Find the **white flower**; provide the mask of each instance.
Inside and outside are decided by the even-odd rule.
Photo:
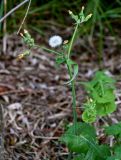
[[[57,35],[52,36],[49,40],[49,45],[54,48],[60,46],[61,45],[63,40],[61,39],[63,38]]]

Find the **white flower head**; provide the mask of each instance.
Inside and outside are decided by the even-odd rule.
[[[57,47],[61,45],[63,40],[62,41],[62,37],[58,35],[53,35],[55,36],[50,37],[49,41],[49,45],[53,48]]]

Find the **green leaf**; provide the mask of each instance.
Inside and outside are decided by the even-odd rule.
[[[56,63],[60,65],[61,64],[66,62],[66,59],[64,57],[60,56],[59,55],[56,59]]]
[[[116,110],[116,106],[114,101],[107,103],[96,103],[96,107],[97,115],[102,116],[104,116],[113,112]]]
[[[96,103],[96,111],[97,115],[103,116],[111,113],[115,111],[116,109],[115,100],[115,96],[114,91],[115,87],[114,85],[115,81],[110,77],[107,76],[104,72],[100,71],[97,71],[93,79],[89,82],[81,82],[85,87],[88,93],[89,93],[89,97],[93,99]],[[87,115],[88,111],[87,110],[85,114]]]
[[[87,153],[84,160],[95,160],[95,153],[96,153],[94,149],[92,148],[90,148]]]
[[[96,106],[95,100],[94,102],[91,98],[89,101],[88,99],[88,102],[84,104],[85,109],[82,115],[82,118],[84,122],[91,123],[95,121],[96,119],[97,112],[95,108]]]
[[[94,109],[85,109],[85,110],[82,115],[82,120],[87,123],[91,123],[96,121],[96,110]]]
[[[109,156],[111,155],[110,148],[108,145],[105,145],[105,144],[104,145],[101,145],[98,147],[98,149],[100,152],[102,156],[104,158],[104,160]],[[100,159],[101,158],[99,155],[96,156],[96,160],[98,159],[98,160],[102,160],[102,159]],[[97,158],[97,157],[99,157]],[[102,154],[103,153],[103,154]],[[99,159],[98,158],[99,158]]]
[[[100,79],[103,83],[107,84],[106,83],[111,85],[115,83],[115,80],[112,78],[108,76],[102,71],[97,71],[93,80],[92,79],[93,85],[96,84]]]
[[[114,149],[114,154],[117,158],[121,159],[121,143],[120,145],[116,145]],[[121,130],[119,131],[121,132]],[[120,134],[121,134],[121,133],[120,133]]]
[[[96,89],[91,93],[91,97],[96,100],[97,103],[107,103],[115,100],[115,96],[112,90],[110,89],[104,89],[103,92],[104,93],[102,93],[98,91],[96,91]]]
[[[106,145],[99,145],[101,146],[97,145],[97,147],[98,151],[95,151],[91,146],[89,149],[87,153],[79,155],[76,155],[73,160],[107,160],[105,159],[111,155],[110,151],[110,147]]]
[[[85,160],[85,155],[83,154],[79,155],[74,156],[73,160]]]
[[[121,160],[115,156],[111,156],[106,159],[107,160]]]
[[[116,136],[121,134],[121,122],[120,122],[116,124],[111,125],[113,126],[105,127],[105,133],[108,135],[112,135]]]
[[[91,125],[84,123],[77,123],[76,126],[72,125],[60,139],[60,141],[61,141],[66,144],[69,149],[72,152],[81,153],[85,153],[90,149],[88,148],[92,147],[96,149],[96,134],[95,130]],[[74,131],[75,130],[76,127],[76,136]]]
[[[69,84],[75,79],[78,74],[78,64],[73,61],[69,59],[67,61],[67,66],[73,69],[73,75],[69,81],[63,84]]]

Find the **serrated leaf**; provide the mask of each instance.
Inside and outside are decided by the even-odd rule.
[[[61,141],[66,144],[71,152],[82,153],[86,153],[90,147],[90,146],[94,148],[96,144],[95,145],[96,139],[96,133],[94,128],[90,125],[83,123],[78,123],[77,122],[76,127],[73,124],[60,139],[60,141]],[[74,131],[75,129],[76,128],[76,135]]]
[[[85,109],[82,115],[82,117],[83,121],[87,123],[91,123],[95,121],[96,119],[97,112],[96,109],[96,105],[95,101],[94,101],[91,99],[90,98],[87,102],[87,103],[84,104],[84,107]]]
[[[102,71],[97,71],[95,74],[95,78],[94,76],[93,82],[95,82],[101,79],[102,81],[109,84],[110,82],[110,84],[114,84],[115,82],[116,81],[112,78],[108,76]]]
[[[108,135],[112,135],[116,136],[121,134],[121,122],[120,122],[116,124],[111,125],[113,126],[105,127],[105,133]]]
[[[86,153],[88,151],[89,147],[88,143],[86,142],[88,141],[86,141],[82,138],[79,136],[67,134],[65,134],[61,139],[62,141],[66,143],[67,146],[71,152],[82,153]]]
[[[96,107],[97,115],[102,116],[104,116],[113,112],[116,110],[116,105],[114,101],[106,103],[96,103]]]
[[[97,114],[95,109],[85,109],[85,110],[82,115],[82,120],[87,123],[90,123],[95,122],[96,118],[96,116]]]
[[[115,86],[114,87],[115,80],[114,80],[110,77],[107,76],[104,72],[100,71],[97,71],[93,79],[89,82],[81,82],[81,84],[83,84],[88,92],[90,97],[96,102],[96,109],[97,115],[103,116],[111,113],[116,110],[115,100],[115,96],[114,92]]]
[[[110,89],[106,89],[102,90],[104,91],[103,95],[102,93],[98,91],[98,93],[95,89],[91,94],[91,97],[96,100],[97,103],[107,103],[115,100],[115,96],[112,90]]]
[[[99,145],[101,146],[97,145],[98,152],[97,152],[92,148],[90,146],[90,148],[87,153],[79,155],[76,155],[73,160],[107,160],[105,159],[111,155],[110,148],[109,146],[105,145]]]

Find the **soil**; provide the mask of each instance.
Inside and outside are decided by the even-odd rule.
[[[3,134],[4,138],[4,160],[62,160],[67,159],[68,155],[68,150],[65,146],[58,142],[58,138],[64,133],[65,127],[73,122],[71,90],[69,85],[63,85],[69,78],[65,64],[60,66],[61,67],[56,66],[54,55],[46,52],[41,49],[34,49],[31,51],[31,55],[19,61],[16,60],[17,55],[26,50],[26,49],[20,37],[15,34],[7,35],[7,48],[5,53],[1,53],[0,57],[0,99],[3,110],[4,128]],[[83,105],[87,98],[87,94],[84,89],[79,83],[79,81],[87,81],[91,79],[96,71],[100,69],[99,57],[98,52],[95,48],[97,44],[97,38],[92,40],[85,38],[79,38],[75,43],[72,58],[74,60],[79,64],[79,74],[77,78],[76,88],[77,98],[77,105],[78,121],[82,122],[81,117]],[[98,118],[94,124],[97,129],[97,134],[99,134],[99,140],[104,144],[106,140],[110,144],[110,140],[106,139],[100,127],[102,125],[115,123],[121,121],[121,92],[120,87],[121,83],[120,79],[121,67],[121,52],[118,44],[115,40],[115,37],[107,36],[104,40],[103,57],[101,66],[105,69],[106,73],[112,76],[116,79],[116,96],[117,110],[112,114],[104,118]],[[43,41],[43,37],[37,35],[34,40],[38,43]],[[61,48],[57,48],[58,51]]]

